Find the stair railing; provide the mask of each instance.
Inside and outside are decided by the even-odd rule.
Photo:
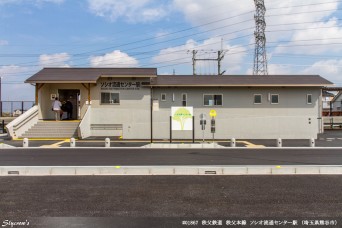
[[[33,106],[33,107],[6,125],[7,132],[9,136],[13,139],[16,139],[26,132],[26,131],[38,122],[38,106]]]
[[[79,125],[78,130],[78,137],[81,139],[86,138],[92,135],[91,128],[90,129],[91,123],[91,106],[88,106],[88,107]]]

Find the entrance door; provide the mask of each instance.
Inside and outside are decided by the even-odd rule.
[[[71,102],[72,106],[72,114],[71,119],[76,120],[78,119],[79,115],[79,102],[78,98],[80,93],[80,90],[64,89],[60,89],[58,90],[59,96],[59,98],[62,104],[65,104],[68,100]],[[67,118],[67,114],[66,111],[62,118],[65,119]]]

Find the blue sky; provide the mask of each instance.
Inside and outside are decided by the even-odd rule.
[[[254,50],[254,12],[255,8],[253,0],[108,0],[0,0],[0,76],[2,76],[2,100],[34,100],[34,87],[23,83],[24,80],[44,67],[157,67],[159,74],[192,74],[192,50],[198,50],[198,58],[215,58],[217,50],[226,50],[222,68],[229,74],[252,74]],[[342,50],[341,5],[342,1],[334,0],[264,0],[267,9],[266,16],[267,55],[269,74],[319,74],[342,87],[342,58],[340,54]],[[214,74],[217,70],[214,62],[198,62],[196,71],[200,74]]]

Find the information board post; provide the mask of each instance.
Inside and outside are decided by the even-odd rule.
[[[204,113],[200,114],[200,123],[202,131],[202,138],[204,144],[204,135],[205,131],[206,119],[206,114],[202,114]]]
[[[210,113],[209,114],[211,118],[211,131],[213,140],[213,144],[215,139],[214,135],[216,130],[216,125],[215,120],[216,114],[217,116],[216,110],[210,110]]]
[[[211,122],[211,130],[213,141],[214,144],[215,137],[214,139],[215,129],[215,119],[216,118],[212,117]]]
[[[170,116],[170,143],[172,143],[172,116]]]
[[[193,143],[195,143],[195,116],[192,117],[193,125],[193,136],[192,134],[193,138]]]

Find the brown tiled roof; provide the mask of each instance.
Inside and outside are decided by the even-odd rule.
[[[89,83],[96,83],[100,76],[107,77],[111,77],[109,76],[118,77],[156,77],[157,73],[157,68],[45,68],[40,71],[29,78],[24,82],[29,83]]]
[[[318,75],[268,75],[264,76],[258,75],[224,75],[220,76],[216,75],[203,75],[199,76],[187,75],[158,75],[157,79],[152,77],[150,86],[157,87],[164,87],[171,86],[180,87],[184,86],[189,87],[209,87],[213,86],[218,87],[252,87],[259,86],[257,87],[282,86],[291,86],[295,87],[306,86],[306,87],[311,86],[317,87],[326,86],[330,86],[334,84]]]

